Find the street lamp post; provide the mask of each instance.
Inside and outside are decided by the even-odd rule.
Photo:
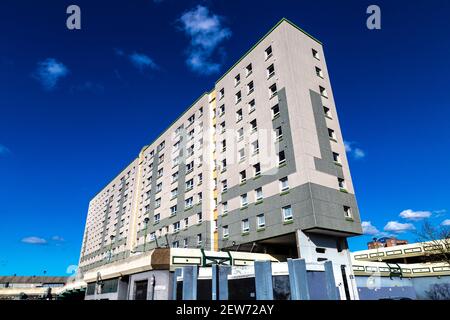
[[[146,250],[147,234],[148,226],[149,218],[147,217],[146,216],[144,220],[145,226],[145,230],[144,241],[143,252],[147,251]]]

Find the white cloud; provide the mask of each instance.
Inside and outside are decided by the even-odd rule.
[[[366,157],[366,152],[362,149],[358,147],[354,147],[355,144],[356,146],[356,142],[350,141],[344,141],[345,151],[355,159],[358,160]]]
[[[151,58],[147,55],[140,53],[135,53],[129,55],[129,58],[132,63],[135,67],[141,71],[145,70],[146,69],[157,69],[157,66]]]
[[[65,240],[63,237],[56,235],[52,237],[52,239],[53,241],[64,242]]]
[[[401,217],[408,220],[417,221],[425,219],[430,217],[433,214],[429,211],[414,211],[410,209],[408,209],[403,211],[398,215]]]
[[[116,55],[122,57],[126,57],[132,64],[135,67],[141,72],[147,69],[154,70],[158,69],[158,66],[151,57],[146,54],[135,52],[128,54],[123,50],[115,47],[114,51]]]
[[[376,235],[380,233],[380,232],[376,227],[371,224],[371,221],[364,221],[360,224],[362,224],[363,234],[368,235]]]
[[[403,233],[403,232],[415,230],[415,228],[413,224],[409,223],[400,223],[396,221],[390,221],[385,225],[384,229],[385,231],[397,233]]]
[[[5,146],[0,144],[0,155],[6,155],[10,153],[10,150]]]
[[[35,79],[39,81],[45,90],[53,90],[61,79],[67,76],[69,72],[68,68],[62,63],[52,58],[46,58],[48,59],[38,62],[37,67],[33,75]]]
[[[210,74],[218,72],[221,66],[220,63],[212,61],[212,56],[219,44],[223,41],[231,36],[231,31],[222,25],[223,18],[209,11],[209,9],[199,4],[198,6],[182,14],[179,20],[185,33],[190,39],[190,45],[187,51],[187,55],[186,64],[194,71],[201,74]]]
[[[47,244],[47,240],[44,239],[39,237],[33,236],[29,236],[31,237],[26,237],[21,240],[21,242],[28,244],[39,245]]]
[[[445,220],[440,224],[443,226],[450,226],[450,219],[447,219]]]

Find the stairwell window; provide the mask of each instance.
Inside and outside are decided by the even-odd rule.
[[[220,133],[224,133],[225,131],[226,125],[225,121],[223,122],[219,125],[220,127]]]
[[[257,164],[253,165],[254,172],[254,176],[256,177],[260,175],[261,173],[261,168],[260,163],[255,163]]]
[[[257,139],[256,141],[255,141],[251,143],[252,155],[255,155],[259,153],[259,143]]]
[[[345,217],[348,218],[352,218],[352,214],[351,207],[347,206],[343,206],[344,212]]]
[[[266,60],[270,58],[273,54],[272,47],[270,46],[266,48],[265,51],[265,58]]]
[[[340,189],[344,189],[345,191],[346,187],[346,183],[344,179],[340,178],[338,178],[338,185]]]
[[[226,179],[222,181],[222,192],[226,192],[228,188],[227,180]]]
[[[242,97],[241,92],[242,91],[238,91],[235,95],[235,102],[238,103],[240,102]]]
[[[225,91],[223,87],[219,92],[219,100],[223,99],[224,97]]]
[[[202,212],[198,212],[200,213],[197,213],[197,223],[201,223],[203,221],[202,216]]]
[[[324,114],[326,117],[331,118],[332,118],[331,113],[331,112],[330,108],[329,108],[325,106],[323,106]]]
[[[243,116],[242,109],[238,109],[240,110],[237,110],[236,115],[236,122],[238,122],[242,120],[243,118]]]
[[[240,84],[240,74],[237,74],[234,79],[235,85],[236,86]]]
[[[338,153],[334,152],[333,153],[333,161],[336,163],[341,164],[341,162],[340,155]]]
[[[335,131],[332,129],[328,128],[328,134],[329,138],[336,141],[337,140],[336,137]]]
[[[276,141],[278,141],[282,139],[283,138],[283,134],[282,127],[280,126],[276,128],[275,131]]]
[[[279,152],[278,155],[278,164],[281,165],[285,164],[286,162],[285,152],[283,150]]]
[[[315,71],[317,76],[321,78],[324,78],[322,70],[318,67],[315,67]]]
[[[293,220],[292,209],[290,205],[282,208],[282,214],[283,220],[284,222],[288,222]]]
[[[245,153],[244,149],[240,149],[238,153],[239,155],[239,161],[241,162],[245,160]]]
[[[228,213],[228,202],[226,201],[222,203],[222,214],[224,215]]]
[[[189,218],[185,218],[184,221],[184,229],[187,229],[189,226]]]
[[[269,97],[271,98],[275,96],[276,94],[277,96],[277,86],[278,85],[274,84],[270,86],[269,89]]]
[[[197,245],[201,245],[202,243],[202,234],[197,234]]]
[[[328,98],[328,94],[326,89],[324,87],[320,86],[319,87],[319,91],[322,97]]]
[[[313,49],[312,48],[312,53],[313,57],[317,59],[318,60],[320,60],[319,54],[317,50]]]
[[[219,116],[222,116],[225,112],[225,105],[224,104],[220,106],[219,109]]]
[[[242,222],[242,232],[245,233],[249,232],[249,220],[247,219],[243,219]]]
[[[222,170],[221,170],[222,172],[226,171],[227,167],[227,163],[226,159],[223,159],[221,164],[222,166]]]
[[[251,76],[252,70],[252,65],[251,63],[245,68],[246,72],[246,73],[247,78],[250,74]]]
[[[272,118],[274,119],[278,117],[279,117],[280,113],[279,106],[277,103],[276,105],[272,107]]]
[[[244,130],[245,129],[241,128],[239,130],[238,128],[237,134],[237,138],[238,142],[242,140],[244,136]]]
[[[262,187],[258,187],[260,188],[255,189],[255,195],[256,201],[258,201],[263,199],[263,194]]]
[[[268,67],[267,68],[267,78],[269,79],[275,75],[275,73],[274,64],[272,64]]]
[[[240,183],[245,183],[246,181],[246,171],[244,170],[240,172],[239,175],[240,179]]]
[[[252,81],[248,83],[247,86],[247,94],[251,94],[254,90],[254,85],[253,81]]]

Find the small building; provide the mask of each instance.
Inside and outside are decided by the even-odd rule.
[[[36,299],[43,298],[53,291],[53,289],[58,289],[64,287],[67,281],[68,277],[64,276],[0,276],[0,299],[5,299],[9,300],[14,299]]]

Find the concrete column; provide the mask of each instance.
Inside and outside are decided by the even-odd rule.
[[[231,272],[231,266],[223,265],[219,267],[219,300],[228,300],[229,295],[228,294],[228,276]]]
[[[212,276],[211,278],[212,282],[211,289],[212,296],[212,300],[217,300],[218,282],[218,272],[219,266],[216,264],[212,264],[211,268],[212,272]]]
[[[309,289],[308,285],[306,264],[304,259],[288,259],[288,266],[290,286],[291,300],[310,300]]]
[[[176,268],[173,274],[172,289],[172,300],[177,300],[177,277],[182,275],[182,269],[180,268]]]
[[[327,294],[329,300],[339,300],[338,294],[337,291],[335,279],[333,271],[333,265],[331,261],[326,261],[324,265],[325,267],[326,288]]]
[[[194,265],[196,266],[187,266],[183,267],[183,300],[196,300],[197,298],[197,286],[198,270],[198,266]]]
[[[256,300],[274,300],[273,291],[272,273],[271,266],[271,261],[255,261],[254,264],[255,282],[256,296]]]

